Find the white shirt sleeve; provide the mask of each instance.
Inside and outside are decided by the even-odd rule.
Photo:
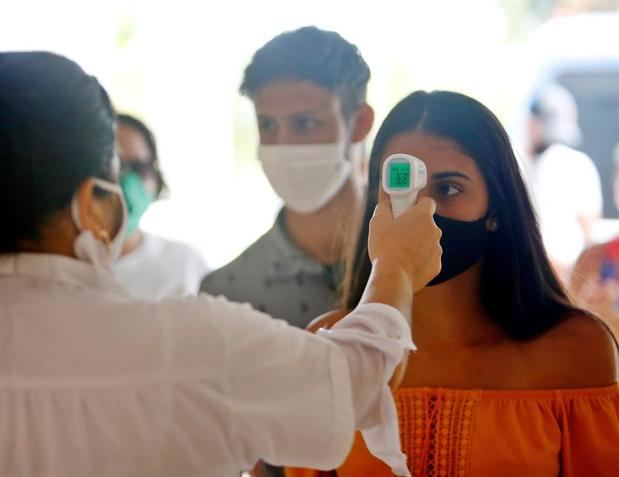
[[[347,456],[352,443],[355,426],[368,426],[369,448],[391,465],[391,456],[400,452],[395,406],[387,385],[406,348],[411,348],[410,329],[403,316],[387,305],[362,305],[331,331],[316,336],[250,309],[236,308],[236,312],[222,318],[227,324],[228,401],[231,418],[230,438],[242,467],[249,468],[260,458],[272,464],[329,470],[338,467]],[[386,429],[380,436],[389,439],[378,446],[373,438]]]
[[[397,365],[401,362],[406,351],[416,349],[412,341],[410,327],[400,312],[393,308],[378,304],[367,304],[361,306],[354,312],[339,322],[330,330],[320,330],[318,334],[336,340],[346,354],[350,370],[355,420],[355,428],[361,429],[368,451],[391,467],[394,474],[400,476],[410,476],[406,463],[406,457],[401,450],[396,408],[389,386],[389,382]]]
[[[226,355],[230,420],[230,441],[237,454],[236,458],[242,468],[250,469],[259,458],[271,464],[314,468],[324,470],[335,468],[345,459],[353,440],[354,426],[349,372],[346,358],[339,348],[330,342],[249,308],[242,308],[231,309],[220,319],[227,321],[228,342]]]

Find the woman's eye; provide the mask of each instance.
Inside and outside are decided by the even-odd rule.
[[[457,195],[461,193],[462,192],[461,188],[453,184],[442,184],[438,186],[438,188],[439,194],[443,197],[452,197]]]

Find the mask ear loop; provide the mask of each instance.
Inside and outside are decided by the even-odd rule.
[[[122,188],[117,184],[106,181],[95,177],[93,179],[95,186],[106,191],[117,195],[122,198],[123,194]],[[108,231],[101,227],[97,232],[97,236],[109,249],[112,244],[112,239],[111,239]]]
[[[123,194],[121,188],[117,185],[98,178],[93,178],[94,186],[111,193]],[[71,204],[71,213],[73,221],[79,232],[85,231],[82,224],[81,224],[78,201],[74,195],[74,199]],[[93,234],[109,248],[112,242],[108,231],[103,228],[100,228]],[[79,193],[76,191],[75,196]]]

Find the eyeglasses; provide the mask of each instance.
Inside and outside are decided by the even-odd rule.
[[[121,174],[126,173],[132,172],[137,174],[141,177],[158,177],[160,173],[158,168],[154,165],[150,163],[146,163],[135,160],[122,160],[120,170]]]

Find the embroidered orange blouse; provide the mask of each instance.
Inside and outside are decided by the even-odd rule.
[[[403,388],[394,393],[398,411],[402,446],[408,458],[408,466],[414,477],[619,477],[619,385],[604,388],[538,391],[457,390],[426,388]],[[391,477],[390,470],[380,461],[370,455],[358,433],[348,459],[337,471],[337,477]],[[336,474],[303,469],[286,469],[286,477],[316,477]]]

